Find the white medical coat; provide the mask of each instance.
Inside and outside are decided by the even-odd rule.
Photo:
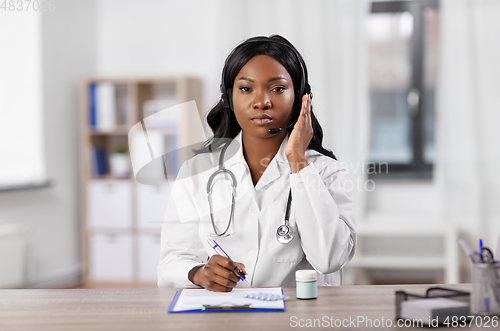
[[[158,287],[196,287],[188,278],[188,272],[196,266],[204,264],[215,253],[207,242],[207,238],[215,239],[232,259],[245,265],[248,281],[255,287],[295,286],[295,271],[301,269],[315,269],[318,273],[318,284],[339,285],[338,270],[347,264],[354,256],[356,241],[356,230],[353,205],[346,183],[349,179],[346,165],[313,150],[306,150],[306,156],[309,164],[298,173],[292,175],[285,153],[288,135],[283,141],[278,152],[268,165],[255,187],[243,153],[240,133],[230,144],[225,156],[224,167],[234,173],[237,183],[234,217],[226,237],[216,237],[212,226],[207,196],[207,182],[210,176],[218,167],[220,151],[198,154],[184,163],[173,187],[162,229],[160,261],[158,267]],[[220,234],[228,225],[231,204],[231,191],[230,180],[219,174],[214,182],[212,199],[214,212],[214,222]],[[281,244],[276,239],[277,228],[284,223],[287,200],[290,187],[292,194],[290,225],[296,234],[294,239],[288,244]],[[248,286],[242,281],[237,286]]]

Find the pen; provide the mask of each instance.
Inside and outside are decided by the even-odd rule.
[[[482,249],[483,247],[483,243],[482,239],[479,239],[479,254],[481,258],[482,261],[483,259]]]
[[[458,241],[460,245],[464,251],[471,259],[473,263],[477,263],[481,262],[481,260],[478,253],[474,251],[470,243],[465,239],[459,239]]]
[[[217,254],[224,256],[231,260],[232,260],[229,256],[215,240],[208,238],[207,239],[207,240],[210,245],[214,250]],[[251,286],[247,279],[246,279],[245,275],[242,270],[238,270],[237,273],[239,278],[243,281],[250,286]]]

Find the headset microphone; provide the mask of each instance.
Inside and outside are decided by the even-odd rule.
[[[298,117],[293,123],[289,125],[285,128],[273,128],[268,130],[269,133],[271,134],[275,134],[282,131],[283,130],[288,129],[295,125],[296,121],[297,123]],[[309,93],[309,97],[311,101],[312,99],[312,93]]]
[[[294,122],[285,128],[273,128],[268,130],[270,134],[275,134],[282,131],[282,130],[287,129],[295,125],[296,121]]]

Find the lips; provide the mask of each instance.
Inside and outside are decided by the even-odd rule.
[[[272,117],[266,114],[260,114],[251,118],[252,121],[257,124],[265,124],[269,123],[273,121]]]

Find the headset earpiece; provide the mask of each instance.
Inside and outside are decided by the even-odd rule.
[[[232,99],[232,89],[230,88],[225,91],[224,92],[224,88],[223,84],[220,84],[221,98],[222,103],[224,108],[228,108],[231,110],[233,110]]]
[[[226,99],[224,89],[222,84],[220,84],[221,100],[224,108],[228,108],[229,106],[228,102],[227,101],[227,97]]]

